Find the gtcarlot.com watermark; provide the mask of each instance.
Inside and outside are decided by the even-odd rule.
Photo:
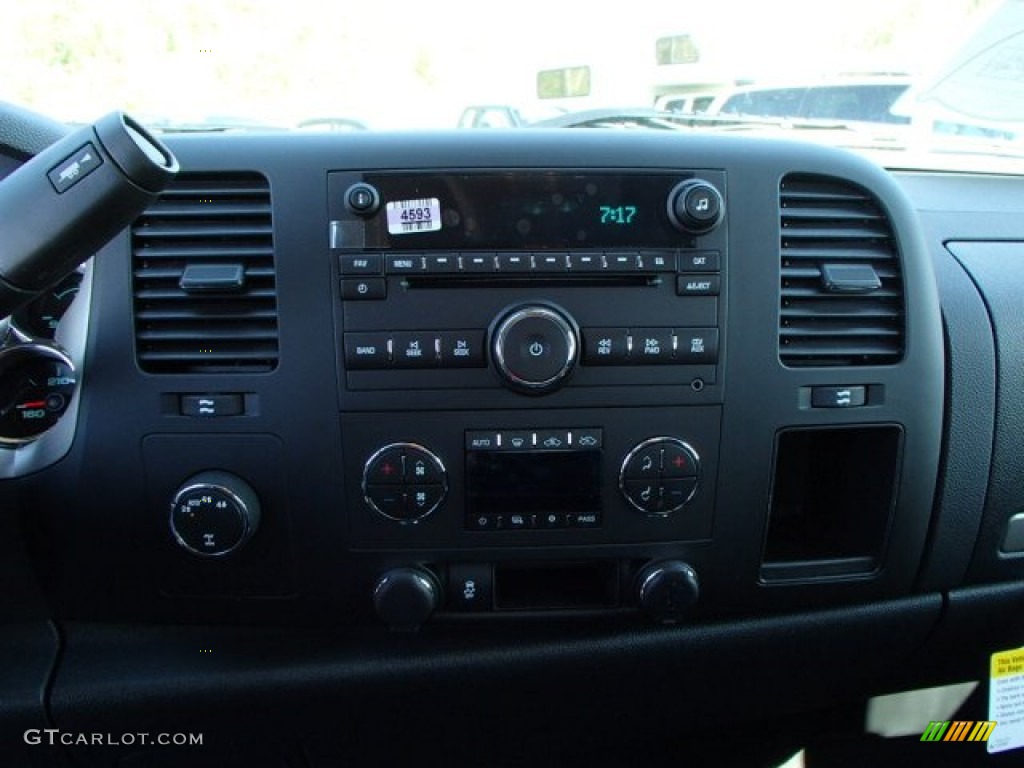
[[[163,733],[131,732],[118,734],[110,733],[77,733],[48,728],[46,729],[29,729],[24,732],[24,740],[27,745],[73,746],[201,746],[203,742],[203,734],[187,733]]]

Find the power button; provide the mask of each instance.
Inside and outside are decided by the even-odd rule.
[[[512,312],[499,323],[493,335],[493,356],[499,372],[510,386],[523,391],[538,394],[552,390],[561,384],[571,371],[578,357],[577,333],[573,323],[558,311],[544,306],[529,306]]]

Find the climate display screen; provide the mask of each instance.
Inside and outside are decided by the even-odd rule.
[[[465,174],[367,174],[365,180],[379,190],[382,210],[366,223],[367,248],[476,250],[483,249],[544,249],[575,248],[680,247],[687,237],[671,226],[666,207],[670,191],[683,179],[679,174],[629,174],[520,171],[501,173]]]
[[[601,512],[600,482],[600,451],[564,451],[518,452],[474,451],[467,453],[466,497],[467,515],[530,515]]]

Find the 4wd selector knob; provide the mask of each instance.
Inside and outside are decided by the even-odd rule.
[[[259,500],[254,490],[241,478],[219,470],[201,472],[187,480],[176,493],[171,504],[170,527],[177,543],[191,554],[203,557],[221,557],[236,551],[249,540],[259,525],[261,513]]]
[[[678,184],[668,195],[668,215],[673,224],[680,230],[697,234],[708,232],[720,222],[724,214],[724,204],[721,194],[711,183],[700,179],[692,179]]]
[[[560,387],[572,371],[578,359],[578,329],[573,321],[555,309],[541,305],[530,305],[512,311],[499,321],[492,332],[492,354],[498,372],[510,387],[529,394],[542,394]]]

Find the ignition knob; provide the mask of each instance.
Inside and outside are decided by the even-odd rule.
[[[206,471],[188,479],[176,493],[171,505],[170,526],[177,543],[192,555],[209,558],[222,557],[237,551],[252,537],[259,525],[261,513],[259,500],[254,490],[242,479],[223,471]]]

